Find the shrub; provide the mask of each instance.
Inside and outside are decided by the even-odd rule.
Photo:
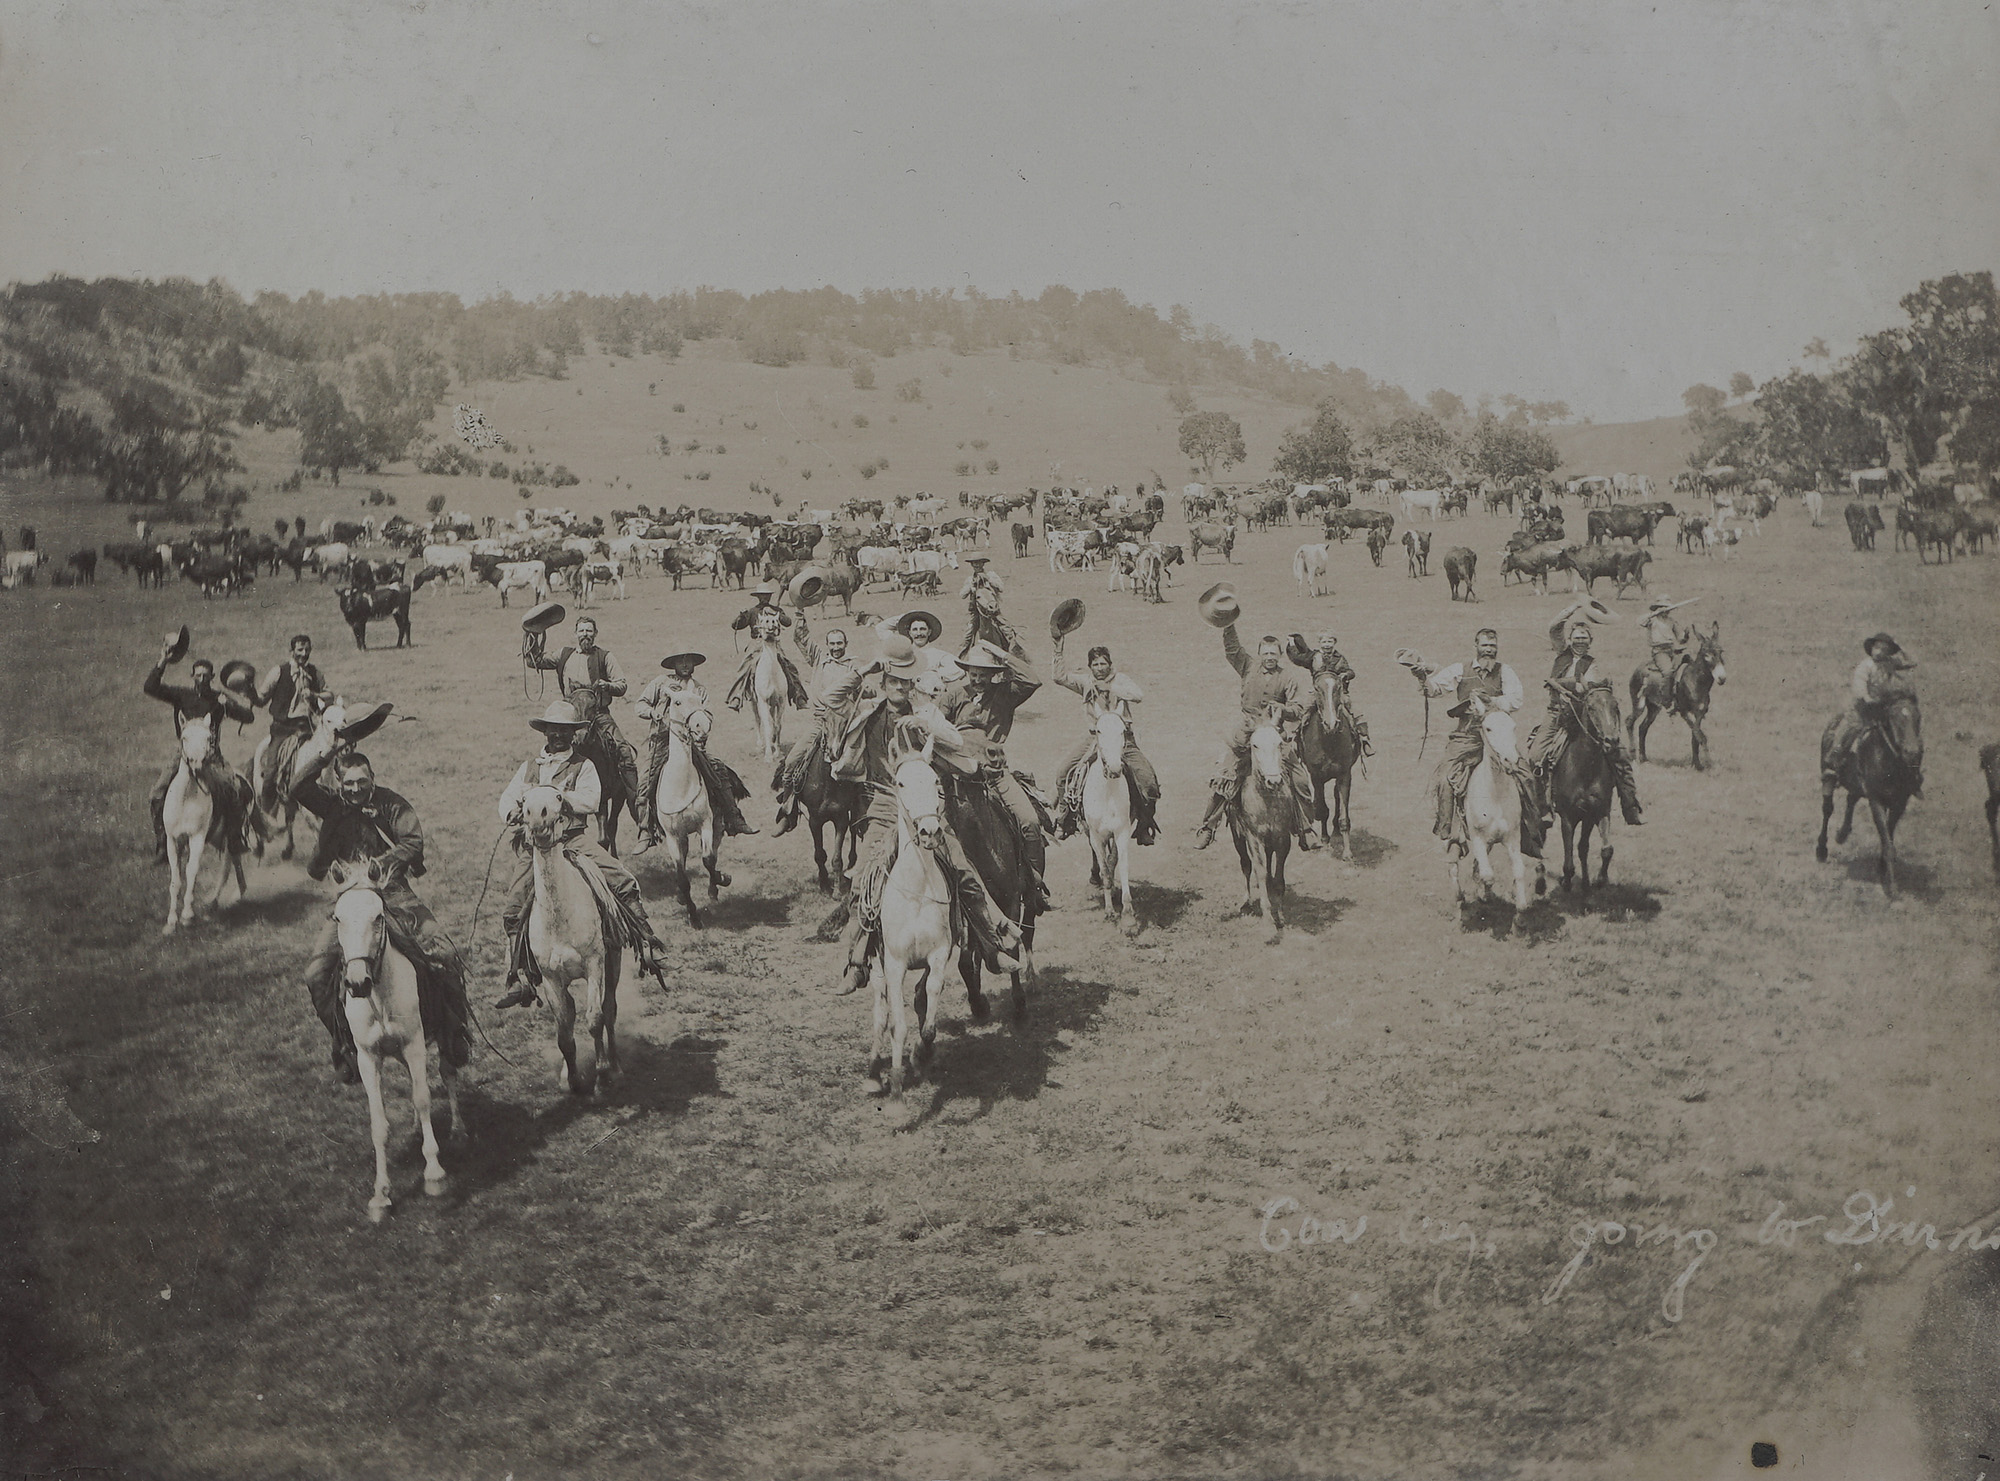
[[[671,409],[676,413],[684,413],[686,409],[684,403],[676,402]]]
[[[713,451],[716,455],[726,455],[726,447],[719,443],[714,446]]]
[[[507,479],[510,475],[510,471],[504,462],[496,460],[488,466],[488,476],[495,479]]]
[[[851,380],[854,388],[860,390],[873,390],[876,383],[873,362],[865,360],[852,369]]]
[[[369,490],[368,499],[369,505],[380,506],[386,502],[386,496],[383,490],[378,488]]]
[[[855,414],[852,418],[852,425],[858,429],[865,429],[870,425],[869,420],[865,415],[859,414]]]
[[[902,401],[912,403],[920,402],[923,396],[921,378],[914,378],[899,384],[896,388],[896,395]]]
[[[879,456],[875,459],[878,470],[886,471],[890,467],[889,460],[884,456]]]
[[[871,479],[875,476],[877,471],[875,465],[871,463],[865,463],[860,466],[858,471],[864,480]]]
[[[683,451],[689,453],[694,453],[700,451],[701,445],[698,440],[690,440],[684,446]]]
[[[694,476],[696,481],[708,481],[711,475],[709,470],[704,469],[697,472]]]
[[[954,471],[957,476],[964,477],[969,476],[973,470],[970,462],[961,460],[954,465]]]
[[[426,501],[425,509],[431,516],[435,517],[443,513],[447,502],[445,496],[441,494],[433,494]]]
[[[998,460],[989,458],[984,465],[988,475],[995,475],[999,472],[1000,466]]]
[[[555,487],[562,487],[576,485],[580,483],[579,477],[570,472],[564,465],[557,464],[550,475],[550,484]]]
[[[672,452],[672,442],[669,436],[661,433],[656,440],[658,450],[662,456],[670,456]]]
[[[971,443],[971,447],[976,451],[985,451],[989,444],[986,439],[974,439]]]
[[[812,476],[812,470],[809,468],[803,468],[800,470],[802,479],[809,480]]]

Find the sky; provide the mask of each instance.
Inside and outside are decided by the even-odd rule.
[[[1780,373],[1817,337],[1839,352],[1900,317],[1897,300],[1927,277],[2000,267],[2000,22],[1989,0],[1765,0],[1761,3],[1175,3],[1171,0],[647,3],[108,3],[0,0],[0,282],[53,274],[221,277],[241,291],[653,292],[684,288],[975,287],[988,294],[1113,287],[1163,312],[1177,303],[1242,343],[1265,338],[1311,362],[1356,366],[1410,389],[1560,399],[1600,422],[1677,413],[1687,385]]]

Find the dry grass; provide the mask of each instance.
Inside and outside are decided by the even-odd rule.
[[[768,833],[724,855],[737,881],[704,933],[674,927],[674,992],[626,988],[628,1078],[602,1110],[557,1095],[543,1026],[518,1013],[489,1026],[518,1069],[482,1054],[464,1097],[471,1138],[445,1201],[423,1201],[407,1143],[391,1222],[366,1225],[367,1131],[359,1092],[335,1089],[296,971],[323,903],[294,867],[256,870],[250,900],[187,938],[161,943],[162,879],[144,859],[143,796],[169,740],[165,714],[136,693],[161,631],[191,619],[202,653],[270,659],[293,628],[315,631],[335,687],[415,717],[369,743],[386,782],[415,799],[433,836],[427,898],[463,934],[494,835],[493,799],[530,741],[511,625],[488,597],[422,594],[413,652],[354,653],[323,588],[268,582],[239,603],[99,586],[8,594],[6,789],[9,1055],[57,1088],[102,1141],[71,1151],[7,1132],[7,1440],[21,1468],[81,1460],[171,1476],[420,1475],[1685,1474],[1736,1453],[1773,1413],[1907,1381],[1925,1283],[1953,1258],[1757,1244],[1772,1204],[1822,1214],[1865,1186],[1943,1228],[1996,1205],[1992,892],[1974,759],[1999,688],[1990,559],[1920,570],[1910,557],[1858,556],[1790,508],[1732,564],[1661,554],[1654,582],[1722,623],[1731,673],[1710,723],[1718,767],[1696,775],[1667,721],[1640,776],[1649,825],[1619,832],[1605,895],[1458,918],[1424,817],[1419,706],[1390,651],[1457,656],[1478,621],[1497,621],[1532,690],[1552,602],[1496,584],[1476,611],[1343,548],[1331,600],[1302,603],[1289,580],[1290,532],[1246,536],[1235,568],[1192,573],[1160,610],[1001,556],[1011,614],[1031,630],[1059,595],[1086,595],[1090,625],[1149,687],[1138,734],[1166,777],[1168,841],[1138,859],[1143,936],[1129,945],[1085,907],[1082,844],[1059,848],[1032,1020],[975,1029],[956,993],[912,1131],[889,1134],[859,1087],[866,1005],[834,997],[807,848]],[[759,444],[819,396],[818,439],[865,406],[889,491],[913,491],[969,428],[946,418],[1039,375],[1051,394],[975,430],[1010,470],[1057,446],[1108,450],[1095,475],[1123,482],[1162,455],[1121,397],[1166,405],[1159,389],[988,357],[943,377],[914,355],[880,367],[884,384],[922,375],[922,406],[852,389],[845,373],[590,364],[573,385],[501,387],[473,398],[495,426],[585,474],[577,508],[681,498],[683,458],[644,460],[651,436],[728,418],[731,466]],[[1233,858],[1187,847],[1231,686],[1191,594],[1227,573],[1259,629],[1338,627],[1381,753],[1355,791],[1361,865],[1294,857],[1293,929],[1268,949],[1255,922],[1221,919],[1239,890]],[[1816,734],[1865,633],[1886,624],[1922,659],[1932,782],[1903,829],[1910,902],[1887,909],[1857,843],[1814,865]],[[644,581],[599,613],[609,645],[637,671],[674,645],[705,646],[715,692],[739,598]],[[1614,1218],[1718,1233],[1674,1326],[1660,1301],[1685,1261],[1657,1248],[1604,1251],[1548,1306],[1577,1222]],[[1284,1195],[1321,1219],[1370,1217],[1354,1244],[1264,1253],[1258,1210]],[[1049,689],[1016,731],[1017,759],[1046,773],[1076,731],[1070,695]],[[3,520],[38,522],[51,549],[103,534],[15,484]],[[513,497],[497,483],[382,479],[411,510],[433,482],[474,512]],[[1489,1259],[1429,1247],[1423,1218],[1471,1224]],[[1923,1370],[1926,1423],[1963,1396],[1949,1366]],[[490,894],[475,949],[485,999],[501,968]],[[1639,656],[1637,630],[1612,626],[1601,643],[1620,670]],[[747,764],[748,726],[723,713],[721,747]],[[1502,527],[1474,517],[1465,543],[1497,551]]]

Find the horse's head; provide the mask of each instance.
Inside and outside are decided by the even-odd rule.
[[[205,759],[212,745],[213,733],[210,720],[204,716],[188,720],[180,732],[180,746],[182,758],[192,767],[198,768]]]
[[[1277,713],[1274,709],[1251,731],[1249,743],[1253,774],[1260,786],[1273,790],[1284,783],[1284,773],[1282,751],[1283,737],[1279,726]]]
[[[359,998],[369,995],[387,941],[387,924],[379,888],[383,876],[374,860],[362,864],[335,863],[330,874],[339,890],[333,913],[337,938],[343,958],[343,978],[351,995]]]
[[[689,741],[695,744],[705,744],[712,727],[712,715],[710,711],[696,703],[675,698],[669,708],[669,724],[681,730]]]
[[[1577,713],[1587,733],[1601,739],[1617,740],[1622,722],[1613,688],[1608,681],[1599,681],[1586,686],[1576,702]]]
[[[895,765],[895,786],[900,814],[913,839],[921,847],[934,850],[941,844],[943,836],[941,789],[931,762],[935,742],[928,738],[921,748],[904,750]]]
[[[1123,757],[1127,742],[1127,728],[1123,717],[1115,708],[1097,711],[1093,731],[1098,757],[1107,779],[1115,780],[1123,775]]]
[[[1337,730],[1339,722],[1339,699],[1345,687],[1344,681],[1335,673],[1329,670],[1315,676],[1315,684],[1322,721],[1329,735]]]
[[[1487,708],[1481,720],[1482,737],[1487,750],[1502,762],[1513,764],[1518,762],[1516,727],[1512,715],[1495,708]]]
[[[318,713],[315,733],[329,738],[346,720],[345,697],[335,696],[325,703]]]
[[[535,786],[527,789],[521,801],[522,823],[529,841],[536,849],[545,851],[554,846],[563,829],[564,815],[561,793],[552,787]]]
[[[1883,721],[1887,735],[1895,751],[1905,763],[1913,767],[1921,765],[1923,754],[1919,705],[1914,695],[1899,695],[1889,700],[1884,708]]]

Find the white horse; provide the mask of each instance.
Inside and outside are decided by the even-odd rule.
[[[357,1065],[368,1100],[376,1169],[374,1192],[367,1209],[371,1220],[380,1223],[392,1205],[387,1154],[388,1120],[383,1100],[382,1068],[391,1058],[401,1057],[409,1072],[413,1107],[425,1163],[424,1192],[434,1197],[443,1193],[446,1181],[431,1113],[427,1041],[436,1042],[435,1024],[428,1035],[422,1020],[417,967],[389,938],[376,864],[358,867],[335,864],[332,877],[340,891],[333,912],[341,954],[344,1009],[357,1052]],[[454,1067],[448,1054],[439,1053],[440,1069],[450,1110],[453,1146],[464,1140]]]
[[[1521,802],[1518,782],[1507,767],[1519,765],[1514,721],[1508,713],[1488,707],[1480,719],[1485,752],[1469,778],[1462,810],[1474,865],[1485,888],[1490,891],[1496,882],[1490,851],[1497,846],[1505,848],[1511,860],[1514,882],[1514,902],[1517,910],[1527,909],[1526,857],[1521,846]],[[1461,881],[1459,855],[1452,851],[1451,873],[1454,890],[1461,904],[1468,902]],[[1542,864],[1537,861],[1537,894],[1546,889]]]
[[[1419,490],[1406,490],[1399,497],[1401,513],[1405,521],[1411,520],[1418,509],[1424,510],[1430,520],[1435,523],[1444,496],[1442,491],[1433,489]]]
[[[1329,595],[1331,589],[1326,580],[1329,562],[1329,548],[1324,542],[1300,545],[1295,552],[1293,564],[1294,576],[1299,585],[1301,597]]]
[[[618,944],[606,937],[596,895],[577,864],[567,858],[561,846],[563,811],[561,796],[553,787],[528,788],[521,805],[523,826],[531,851],[535,895],[529,921],[529,944],[542,975],[542,989],[552,1006],[563,1064],[557,1080],[575,1094],[589,1096],[596,1088],[600,1058],[607,1078],[617,1074],[615,1033],[616,997],[621,958]],[[580,1015],[587,1035],[580,1040],[574,1032]]]
[[[1093,858],[1091,882],[1102,889],[1106,919],[1116,921],[1123,914],[1125,934],[1136,935],[1141,927],[1131,902],[1130,864],[1135,824],[1123,759],[1128,733],[1122,716],[1115,710],[1097,711],[1093,731],[1095,750],[1086,760],[1082,785],[1082,812]]]
[[[881,893],[879,945],[874,965],[873,1039],[867,1086],[873,1092],[881,1090],[880,1066],[885,1028],[889,1033],[888,1091],[894,1111],[902,1111],[908,1020],[904,990],[907,971],[920,964],[925,991],[921,1036],[925,1058],[934,1042],[943,982],[960,946],[951,889],[936,856],[944,836],[940,787],[930,761],[934,742],[927,740],[921,751],[906,751],[895,767],[898,820],[897,854]]]
[[[268,733],[255,750],[252,766],[252,789],[259,820],[254,848],[257,859],[264,859],[266,836],[276,836],[281,820],[285,839],[279,858],[290,861],[295,851],[294,831],[299,808],[288,790],[301,769],[319,756],[329,754],[336,743],[335,731],[347,719],[343,698],[335,697],[317,716],[313,733],[297,748],[287,775],[276,778],[277,807],[267,813],[262,804],[274,740]]]
[[[694,746],[705,741],[713,721],[709,710],[699,708],[683,709],[677,700],[670,708],[665,722],[669,735],[669,747],[652,804],[655,822],[663,839],[674,870],[676,888],[691,925],[702,924],[693,898],[689,868],[691,860],[698,856],[709,874],[709,899],[718,899],[719,888],[730,884],[730,877],[717,869],[718,835],[710,798],[694,759]]]
[[[198,717],[185,723],[180,734],[181,760],[166,797],[163,810],[170,876],[169,903],[163,934],[172,935],[178,927],[193,925],[197,879],[207,841],[217,819],[216,803],[203,780],[201,771],[211,745],[211,722]],[[225,856],[208,908],[217,907],[233,865],[241,899],[247,891],[242,861],[242,838],[239,830],[234,830],[217,841]]]
[[[762,758],[767,762],[776,760],[781,750],[783,721],[789,697],[786,674],[776,639],[761,640],[750,687],[749,697],[757,730]]]

